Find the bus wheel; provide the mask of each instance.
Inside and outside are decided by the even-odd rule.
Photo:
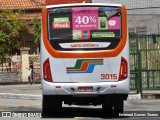
[[[59,113],[62,108],[62,100],[59,98],[61,97],[49,95],[43,95],[42,106],[42,116],[49,115],[49,114],[53,115],[57,115],[58,111]]]
[[[123,100],[119,100],[119,103],[118,101],[116,105],[115,103],[114,109],[114,113],[118,115],[120,114],[118,113],[123,113],[124,101]]]
[[[105,101],[102,103],[102,107],[105,114],[111,114],[113,112],[113,108],[111,103],[109,101]]]
[[[114,107],[114,112],[120,114],[118,113],[123,113],[123,107]]]
[[[112,107],[104,107],[102,104],[103,112],[108,115],[112,114],[113,110]]]

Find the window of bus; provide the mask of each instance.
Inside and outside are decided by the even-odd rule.
[[[119,8],[114,7],[94,6],[79,6],[77,7],[65,7],[48,9],[48,37],[50,41],[50,42],[54,48],[59,50],[63,49],[64,50],[59,44],[60,43],[85,42],[109,42],[112,44],[104,48],[105,47],[101,47],[97,49],[114,49],[118,44],[120,40],[121,36],[121,9]],[[91,49],[86,48],[90,51]]]

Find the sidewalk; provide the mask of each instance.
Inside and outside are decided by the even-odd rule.
[[[30,85],[28,84],[22,84],[18,85],[0,85],[0,98],[9,98],[26,99],[42,99],[42,95],[41,84]],[[128,97],[129,100],[138,99],[142,99],[140,98],[147,99],[155,99],[160,98],[160,90],[147,90],[143,91],[142,97],[140,94],[138,94],[130,93]]]
[[[42,99],[42,97],[41,84],[29,85],[31,84],[21,84],[17,85],[0,85],[0,98],[10,98],[25,99]]]

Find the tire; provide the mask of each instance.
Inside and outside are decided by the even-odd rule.
[[[112,100],[107,99],[109,98],[104,98],[104,100],[102,104],[102,106],[104,114],[110,115],[111,113],[112,115],[113,109],[113,104]]]
[[[42,108],[42,115],[53,114],[51,115],[55,114],[56,116],[56,113],[61,111],[62,107],[62,101],[59,96],[44,95],[43,94]]]
[[[119,113],[123,113],[124,103],[124,101],[123,100],[119,100],[119,101],[114,107],[114,113],[119,114]]]
[[[114,107],[114,113],[120,114],[118,113],[123,113],[123,107]]]
[[[121,97],[115,97],[112,96],[104,98],[104,100],[102,104],[102,106],[104,113],[108,115],[108,114],[111,115],[119,115],[119,113],[123,113],[124,102],[123,99],[119,98]]]
[[[111,107],[106,107],[108,106],[105,107],[102,103],[103,112],[107,115],[111,115],[113,112],[113,108]]]

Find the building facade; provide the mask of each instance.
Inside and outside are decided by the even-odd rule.
[[[41,12],[42,8],[45,4],[45,0],[0,0],[0,10],[10,9],[14,11],[20,10],[24,10],[24,15],[23,13],[22,19],[24,19],[27,24],[28,28],[28,32],[26,33],[25,34],[22,41],[22,47],[29,47],[30,49],[29,53],[32,54],[37,54],[39,45],[34,42],[35,38],[33,30],[33,23],[30,21],[33,20],[35,18],[36,18],[40,19],[41,15]],[[19,54],[18,52],[17,54]]]
[[[129,33],[149,34],[160,34],[160,4],[160,0],[92,0],[96,3],[116,3],[125,4],[128,11],[127,10],[128,17],[128,21]]]

